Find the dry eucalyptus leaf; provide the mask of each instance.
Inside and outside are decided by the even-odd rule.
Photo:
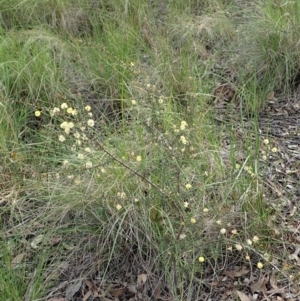
[[[234,272],[232,271],[225,271],[224,274],[228,277],[232,279],[234,279]]]
[[[68,244],[63,242],[62,244],[65,249],[67,250],[71,250],[75,249],[75,246],[73,245],[68,245]]]
[[[90,290],[84,295],[83,300],[83,301],[87,301],[92,294],[92,293]]]
[[[237,294],[241,301],[252,301],[252,299],[244,293],[239,291],[236,291]]]
[[[88,279],[84,280],[85,283],[89,289],[90,290],[94,290],[95,288],[94,282],[92,280]]]
[[[300,264],[300,260],[298,256],[298,255],[300,251],[300,245],[295,245],[295,250],[293,254],[289,255],[289,258],[290,260],[295,259],[298,265]]]
[[[60,237],[53,237],[50,242],[51,246],[55,246],[59,244],[59,242],[63,239]]]
[[[269,280],[269,276],[265,276],[261,278],[258,281],[252,285],[251,288],[252,293],[257,292],[266,292],[267,290],[265,284],[266,286],[266,284]]]
[[[244,267],[241,270],[237,271],[229,271],[229,270],[224,272],[225,275],[233,279],[236,277],[240,277],[249,273],[251,271],[249,270]]]
[[[126,286],[129,292],[134,294],[138,293],[137,292],[136,284],[131,283]]]
[[[72,299],[75,294],[80,290],[82,284],[82,280],[81,279],[77,279],[66,288],[66,298],[68,299]]]
[[[114,297],[122,297],[124,295],[124,291],[125,291],[124,287],[120,287],[118,288],[113,288],[109,290],[109,294],[113,296]]]
[[[42,242],[44,235],[41,234],[41,235],[36,236],[31,243],[31,247],[35,249],[37,249],[39,244]]]
[[[272,289],[267,291],[268,296],[269,295],[273,295],[284,294],[285,292],[284,288],[278,288],[276,289]]]
[[[278,289],[277,283],[275,275],[275,273],[273,272],[270,278],[270,284],[273,289]]]
[[[154,296],[155,300],[157,300],[161,299],[161,288],[159,283],[155,288],[154,292]]]
[[[16,265],[20,264],[23,259],[25,255],[25,253],[21,253],[19,254],[15,257],[12,259],[11,264],[12,266],[16,266]]]
[[[145,283],[147,279],[147,274],[140,274],[139,276],[138,274],[137,284],[140,285]]]

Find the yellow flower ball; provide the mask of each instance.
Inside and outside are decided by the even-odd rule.
[[[259,263],[258,261],[257,266],[258,269],[262,269],[263,267],[263,265],[260,261]]]
[[[242,245],[238,244],[235,245],[235,246],[238,251],[241,251],[243,249]]]
[[[87,122],[88,126],[93,127],[95,123],[93,119],[89,119]]]
[[[40,117],[41,115],[41,111],[37,110],[36,112],[35,110],[35,115],[36,117]]]
[[[66,139],[63,135],[59,135],[59,138],[58,138],[60,142],[64,142]]]
[[[200,263],[203,263],[205,260],[206,259],[202,256],[201,255],[198,259]]]
[[[181,130],[185,130],[188,125],[186,121],[182,121],[180,127]]]
[[[85,156],[81,153],[80,153],[76,156],[80,159],[83,159],[84,157]]]
[[[180,136],[180,140],[182,144],[186,145],[187,143],[187,141],[185,137],[184,136]]]
[[[78,114],[78,111],[75,109],[73,109],[71,113],[74,117],[75,116]]]
[[[187,190],[191,189],[192,185],[188,183],[188,184],[185,185],[186,189],[189,189]]]
[[[87,161],[85,165],[87,169],[88,168],[92,168],[93,165],[91,161]]]
[[[68,107],[69,106],[65,103],[62,103],[61,105],[61,109],[67,109]]]
[[[226,229],[224,228],[223,227],[220,231],[221,234],[225,234],[226,233]]]

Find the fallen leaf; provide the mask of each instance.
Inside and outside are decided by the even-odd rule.
[[[257,292],[266,292],[267,290],[265,284],[266,286],[266,284],[269,280],[269,276],[264,276],[261,278],[255,283],[251,286],[251,289],[252,293]]]
[[[41,234],[41,235],[36,236],[31,243],[31,247],[35,249],[37,249],[39,244],[42,242],[44,235]]]
[[[240,276],[245,275],[249,273],[251,271],[249,270],[245,267],[244,266],[241,270],[237,271],[229,271],[229,270],[224,272],[225,275],[233,279],[236,277],[242,277]]]
[[[133,283],[129,284],[126,286],[129,292],[134,294],[138,293],[137,292],[136,284],[131,284]]]
[[[234,275],[233,271],[225,271],[224,274],[230,278],[234,279]]]
[[[277,282],[276,283],[275,273],[273,272],[270,278],[270,284],[273,289],[278,289]]]
[[[273,295],[284,294],[285,292],[284,288],[278,288],[276,289],[272,289],[267,291],[268,296],[269,295]]]
[[[51,240],[50,244],[52,245],[50,246],[54,246],[58,245],[62,238],[60,237],[53,237]]]
[[[124,294],[124,287],[120,287],[118,288],[113,288],[109,290],[109,294],[113,296],[114,297],[122,297]]]
[[[83,300],[83,301],[87,301],[88,299],[92,294],[92,292],[90,290],[84,295]]]
[[[95,288],[95,286],[93,281],[89,279],[85,279],[87,280],[84,280],[85,284],[88,286],[89,290],[94,290]]]
[[[155,300],[157,300],[161,299],[161,289],[160,284],[156,284],[158,285],[156,286],[154,292],[154,296]]]
[[[139,276],[138,274],[137,283],[139,285],[144,284],[146,282],[147,278],[147,274],[140,274]]]
[[[269,295],[280,294],[284,294],[284,288],[279,288],[277,285],[276,279],[275,277],[275,273],[273,272],[270,278],[270,283],[269,281],[271,288],[272,286],[272,289],[267,291],[267,292]],[[280,300],[279,298],[281,297],[277,296],[277,299]]]
[[[72,299],[75,294],[80,290],[82,284],[82,280],[80,279],[76,279],[78,280],[73,281],[73,283],[69,285],[66,289],[66,298],[70,300],[71,299]]]
[[[68,245],[68,244],[63,242],[62,244],[65,249],[67,250],[71,250],[75,249],[75,246],[73,245]]]
[[[19,254],[15,257],[12,259],[11,264],[12,266],[16,266],[16,265],[20,264],[23,259],[25,255],[25,253],[21,253]]]
[[[220,299],[223,300],[227,300],[230,299],[228,298],[233,299],[229,297],[233,294],[234,291],[230,290],[232,289],[228,289],[223,293],[221,293]]]
[[[289,257],[288,257],[290,260],[295,259],[298,265],[300,264],[300,260],[298,255],[300,251],[300,245],[295,245],[295,250],[293,254],[289,255]]]
[[[252,301],[252,299],[244,293],[239,291],[236,291],[237,294],[241,301]]]
[[[270,301],[271,301],[269,297],[267,296],[265,292],[263,292],[263,295],[265,299],[263,300]]]

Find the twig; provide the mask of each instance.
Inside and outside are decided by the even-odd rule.
[[[170,196],[162,190],[162,189],[142,175],[125,163],[120,160],[114,155],[105,148],[101,143],[97,143],[98,146],[108,155],[114,160],[127,169],[135,175],[140,178],[145,182],[156,189],[163,195],[168,199],[170,199]],[[174,205],[178,211],[181,216],[183,222],[184,219],[180,209],[174,201],[172,201]],[[180,236],[180,233],[182,229],[180,229],[179,234]],[[97,165],[93,167],[96,167],[100,165]]]

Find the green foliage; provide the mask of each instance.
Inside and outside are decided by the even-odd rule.
[[[15,248],[3,243],[0,274],[0,300],[19,300],[26,297],[36,300],[46,296],[45,282],[55,286],[61,275],[49,273],[63,262],[72,262],[72,258],[87,252],[109,277],[133,254],[136,261],[149,266],[155,265],[152,272],[163,276],[171,292],[183,300],[189,293],[189,299],[196,299],[202,288],[198,283],[196,291],[191,290],[194,279],[202,279],[209,268],[216,274],[221,273],[233,259],[245,265],[245,256],[250,256],[253,267],[259,261],[268,264],[263,255],[277,238],[273,239],[268,221],[273,213],[268,207],[263,176],[266,166],[261,160],[277,150],[269,141],[261,141],[257,116],[269,93],[274,90],[290,91],[295,88],[299,70],[299,15],[297,2],[254,1],[250,7],[242,1],[183,1],[123,1],[119,0],[105,1],[56,0],[46,1],[0,1],[1,21],[0,44],[0,149],[2,157],[0,181],[1,203],[5,209],[0,215],[0,230],[8,231]],[[221,83],[228,83],[236,88],[239,105],[220,112],[233,120],[216,125],[215,119],[224,121],[215,111],[216,99],[212,100],[213,90]],[[25,257],[31,259],[40,254],[31,264],[23,260],[15,270],[10,263],[24,246]],[[40,236],[43,240],[32,246],[32,242]]]
[[[249,27],[253,42],[252,48],[249,44],[252,53],[248,55],[252,62],[252,70],[250,66],[250,72],[255,72],[260,84],[265,90],[270,91],[275,90],[279,92],[291,93],[291,90],[295,89],[298,83],[299,71],[299,55],[298,46],[300,38],[299,33],[299,28],[300,24],[299,19],[298,5],[297,1],[293,2],[279,1],[267,1],[261,5],[259,14],[254,17],[254,21]],[[266,97],[266,91],[262,96]]]

